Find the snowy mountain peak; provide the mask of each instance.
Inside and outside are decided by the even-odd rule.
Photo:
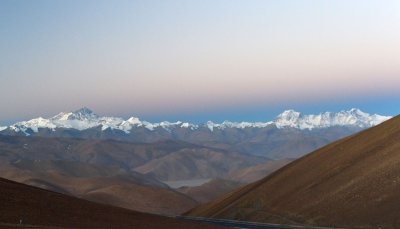
[[[16,132],[22,132],[28,135],[33,132],[37,132],[41,129],[49,129],[54,131],[58,128],[75,129],[80,131],[92,128],[101,128],[102,131],[111,130],[119,130],[129,134],[133,128],[145,128],[151,131],[155,131],[157,129],[161,129],[170,132],[177,128],[184,128],[192,130],[196,130],[201,126],[208,128],[212,132],[216,130],[223,130],[227,128],[235,128],[239,129],[250,128],[263,128],[273,126],[279,129],[284,128],[310,129],[321,128],[326,128],[334,126],[353,126],[361,128],[367,128],[378,124],[390,118],[389,116],[383,116],[375,114],[371,115],[355,108],[345,111],[341,111],[336,113],[328,112],[321,113],[317,115],[304,115],[294,110],[287,110],[278,115],[274,121],[264,122],[235,122],[225,121],[219,124],[211,121],[204,124],[198,125],[186,122],[176,121],[178,122],[166,122],[154,123],[143,121],[136,117],[132,117],[126,120],[116,117],[100,117],[88,108],[84,107],[76,111],[67,113],[63,112],[49,119],[42,118],[38,118],[27,121],[19,122],[6,128],[0,126],[0,132],[9,129]]]
[[[361,111],[362,110],[355,108],[353,108],[349,110],[348,113],[354,116],[362,117],[366,117],[370,115],[369,114]]]
[[[87,120],[96,119],[100,117],[91,110],[85,107],[82,108],[77,110],[69,114],[69,120]]]
[[[214,129],[214,127],[218,127],[219,125],[216,124],[211,121],[209,121],[204,125],[212,132]]]
[[[142,123],[139,118],[135,117],[131,117],[126,121],[129,123],[135,125],[141,125]]]
[[[82,108],[77,110],[69,113],[62,112],[55,116],[50,119],[53,120],[64,121],[69,120],[81,120],[79,121],[98,119],[99,117],[99,116],[93,112],[93,111],[86,107],[84,107]]]
[[[293,116],[297,116],[297,117],[301,115],[301,113],[296,111],[292,109],[288,109],[290,110],[286,110],[279,115],[277,116],[280,117]]]
[[[301,113],[294,110],[285,110],[285,111],[278,115],[276,121],[281,122],[295,122],[300,119],[302,115]]]
[[[84,108],[81,108],[73,112],[74,114],[87,115],[93,115],[94,113],[92,110],[86,107],[82,107]]]
[[[348,111],[351,113],[365,113],[360,110],[361,109],[356,108],[352,108]]]
[[[286,111],[279,115],[275,121],[276,126],[279,128],[290,127],[294,128],[303,129],[325,128],[335,126],[355,126],[363,128],[371,127],[385,121],[390,118],[389,116],[371,115],[360,110],[361,109],[353,108],[348,111],[341,111],[337,113],[326,112],[315,115],[302,115],[301,113],[291,110]]]

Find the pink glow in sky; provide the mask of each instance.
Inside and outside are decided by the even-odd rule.
[[[332,98],[345,101],[348,97],[400,96],[400,1],[304,1],[234,1],[230,0],[210,1],[9,1],[0,2],[0,108],[0,121],[38,115],[48,115],[85,106],[106,114],[130,113],[141,114],[195,112],[253,104],[265,107],[284,103],[328,103]]]

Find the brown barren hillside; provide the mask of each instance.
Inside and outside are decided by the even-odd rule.
[[[90,200],[143,212],[172,215],[181,214],[196,206],[197,202],[191,198],[170,188],[156,178],[184,178],[188,179],[201,178],[211,178],[226,176],[233,171],[261,163],[267,159],[261,157],[237,153],[231,153],[224,150],[214,149],[179,141],[163,141],[152,143],[136,143],[111,140],[99,140],[87,139],[5,136],[0,134],[0,177],[66,194]],[[144,172],[149,174],[145,175],[134,171],[138,167],[147,168]]]
[[[132,172],[128,173],[124,171],[113,170],[113,168],[78,162],[64,161],[24,161],[22,160],[18,163],[0,165],[0,177],[26,184],[86,199],[92,201],[99,202],[138,211],[157,214],[174,215],[180,214],[196,206],[197,202],[189,197],[177,192],[166,185],[154,179]]]
[[[86,163],[101,166],[116,167],[125,170],[148,174],[159,180],[168,181],[204,178],[217,178],[226,177],[234,171],[259,164],[268,160],[264,157],[256,156],[247,154],[206,147],[179,141],[163,141],[151,143],[140,143],[124,142],[113,140],[105,140],[58,138],[28,137],[16,136],[5,136],[0,134],[0,163],[5,162],[14,163],[20,160],[29,161],[72,161]],[[73,169],[62,170],[68,173],[73,172]],[[32,166],[26,169],[37,169],[38,166]],[[89,171],[100,171],[97,169]]]
[[[178,191],[192,198],[198,202],[199,203],[206,203],[211,201],[244,185],[245,184],[241,183],[235,181],[219,179],[215,179],[210,181],[199,186],[190,187],[184,186],[177,189],[177,191]]]
[[[279,169],[289,163],[293,161],[295,159],[283,159],[279,160],[270,160],[264,163],[249,167],[234,172],[230,175],[229,179],[240,182],[245,183],[249,183],[254,182],[261,179]]]
[[[223,150],[204,148],[195,148],[191,149],[187,149],[181,150],[171,153],[164,157],[155,159],[141,166],[135,168],[135,171],[140,173],[149,175],[163,181],[170,181],[196,179],[207,178],[225,178],[229,176],[229,174],[235,171],[253,166],[267,161],[266,158],[234,152],[230,152]]]
[[[180,221],[170,218],[143,213],[133,211],[121,208],[100,204],[37,188],[0,178],[0,228],[6,228],[4,224],[19,224],[20,220],[27,225],[40,225],[44,228],[54,227],[65,228],[95,228],[99,229],[104,228],[203,228],[217,228],[216,226]]]
[[[188,213],[189,215],[277,223],[296,223],[328,226],[362,228],[400,228],[400,115],[377,126],[330,144],[291,163],[267,177],[220,198],[213,202],[194,209]]]

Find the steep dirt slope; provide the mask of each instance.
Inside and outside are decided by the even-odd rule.
[[[86,163],[65,161],[28,161],[22,160],[12,164],[5,164],[0,167],[0,176],[12,180],[26,184],[54,191],[72,195],[86,199],[143,212],[172,215],[179,214],[197,205],[196,201],[170,188],[166,185],[150,177],[139,174],[124,171],[117,168],[100,166]]]
[[[233,172],[229,177],[229,179],[244,183],[249,183],[254,182],[261,179],[279,169],[289,163],[295,160],[293,159],[283,159],[279,160],[270,160],[264,163],[257,165],[249,167],[236,171]]]
[[[205,203],[213,200],[225,194],[234,190],[243,185],[243,184],[235,181],[219,179],[214,179],[202,185],[193,187],[181,187],[176,190],[194,199],[200,203]]]
[[[398,116],[377,126],[330,144],[286,166],[267,177],[257,182],[244,187],[209,204],[196,208],[189,212],[190,215],[281,223],[302,223],[327,226],[375,228],[379,227],[394,228],[400,228],[400,117]]]
[[[216,227],[204,224],[198,224],[180,221],[170,218],[148,214],[111,206],[96,203],[45,190],[18,183],[0,178],[0,225],[5,223],[18,224],[21,219],[23,224],[48,226],[66,228],[95,228],[99,229],[106,228],[186,228],[216,228]],[[1,225],[0,228],[7,228]]]

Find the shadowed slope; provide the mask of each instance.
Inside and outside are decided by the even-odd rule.
[[[209,225],[184,222],[170,218],[137,212],[121,208],[100,204],[37,188],[14,182],[0,178],[0,223],[5,223],[18,224],[21,218],[24,224],[35,225],[55,226],[65,228],[167,228],[217,228]]]
[[[234,180],[239,182],[248,183],[254,182],[261,179],[293,161],[295,160],[293,159],[283,159],[279,160],[270,160],[264,163],[257,165],[245,168],[234,172],[230,175],[229,179]]]
[[[201,203],[205,203],[213,200],[225,194],[234,190],[243,185],[243,184],[235,181],[219,179],[215,179],[210,181],[199,186],[191,187],[184,186],[177,189],[177,191],[178,191],[194,199],[198,202]]]
[[[244,187],[209,204],[196,208],[189,212],[190,215],[199,216],[236,219],[255,221],[283,223],[291,223],[296,222],[328,226],[349,227],[400,227],[400,115],[382,124],[328,145],[286,166],[267,177],[257,182]]]
[[[54,191],[72,195],[93,201],[112,205],[143,212],[172,215],[179,214],[197,205],[196,201],[186,196],[171,189],[165,184],[154,179],[131,171],[126,171],[112,167],[100,166],[86,163],[69,161],[32,161],[20,160],[15,163],[2,165],[0,169],[0,176],[4,178],[30,185]]]

